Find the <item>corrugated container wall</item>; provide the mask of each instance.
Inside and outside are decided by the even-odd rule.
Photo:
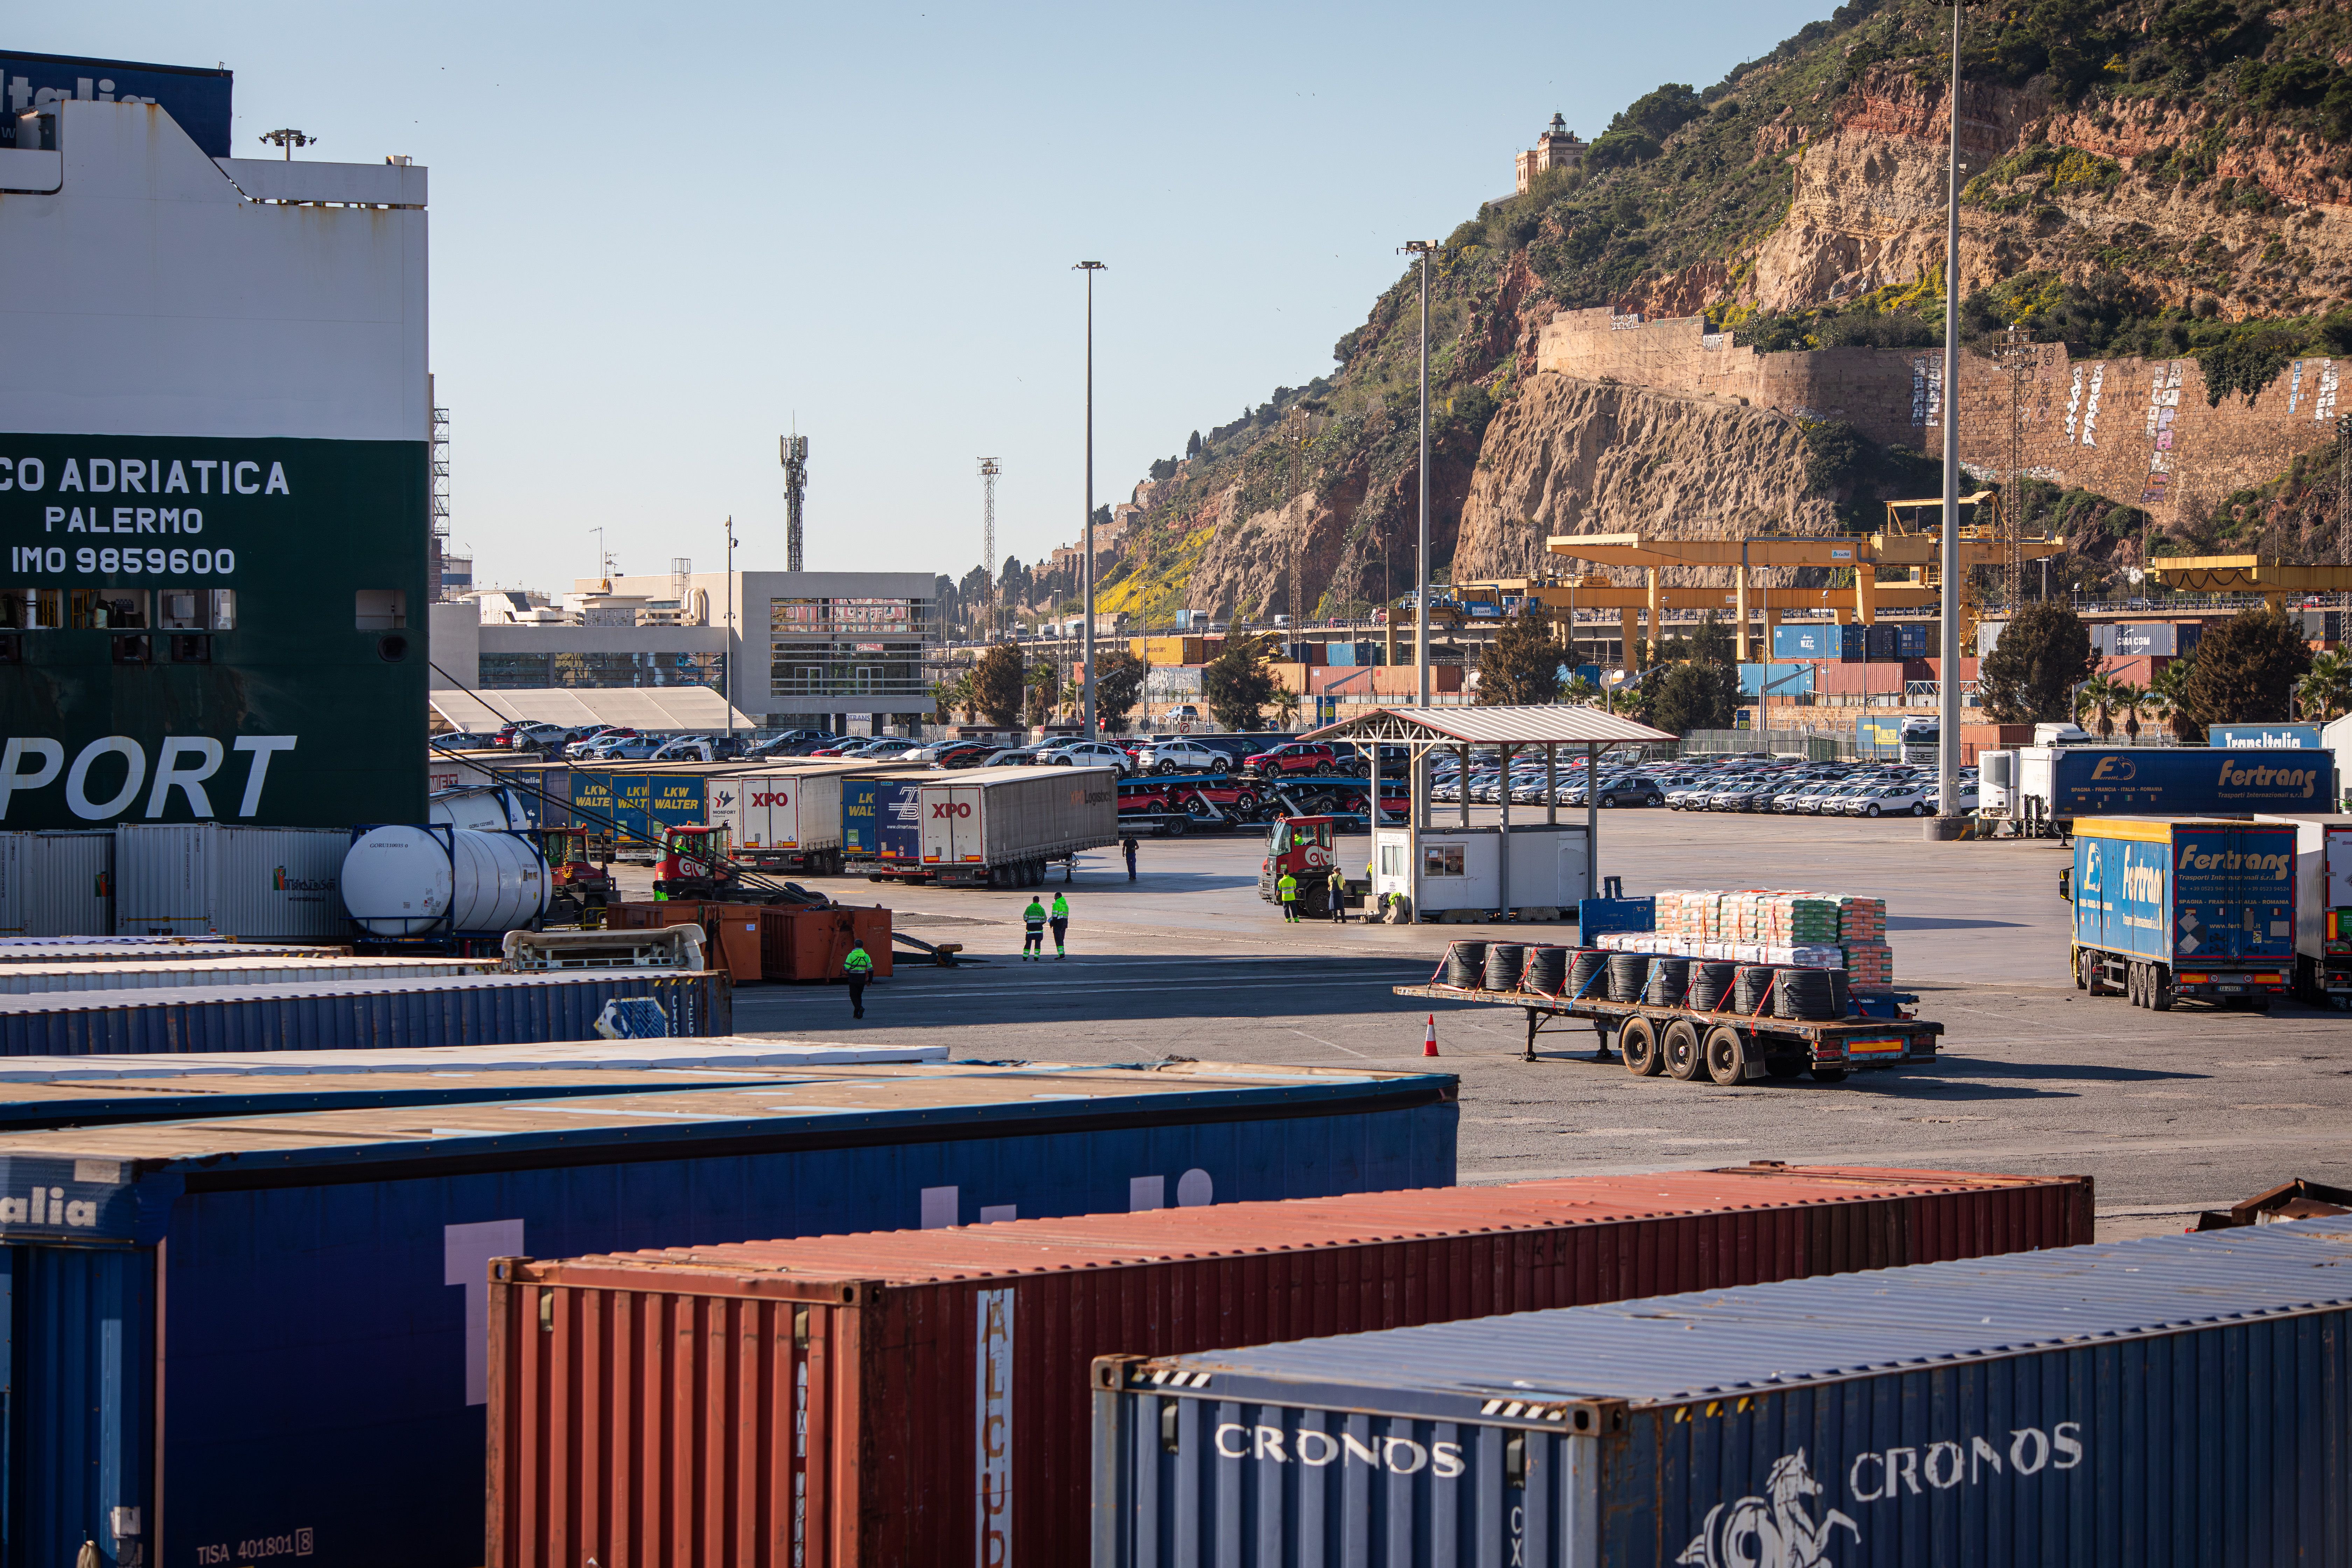
[[[212,985],[100,994],[0,995],[0,1057],[166,1052],[249,1051],[512,1044],[597,1039],[594,1025],[608,1002],[646,996],[659,1003],[674,1037],[732,1034],[731,991],[724,972],[575,971],[567,973],[453,976],[407,982],[354,981],[273,985]]]
[[[105,936],[114,932],[114,838],[110,830],[0,833],[0,937]]]
[[[764,1244],[502,1266],[493,1300],[491,1563],[511,1568],[680,1560],[824,1568],[875,1563],[1076,1563],[1087,1552],[1088,1361],[1117,1348],[1145,1354],[1373,1329],[2074,1242],[2091,1234],[2090,1180],[1761,1165],[1740,1170],[1565,1180]],[[1142,1194],[1141,1208],[1213,1196],[1206,1172]]]
[[[1961,1568],[2170,1564],[2341,1565],[2352,1561],[2352,1222],[2317,1219],[2143,1240],[1174,1358],[1097,1363],[1094,1568],[1350,1568],[1540,1563],[1573,1568],[1788,1568],[1843,1563]]]
[[[350,834],[341,829],[249,827],[208,824],[123,826],[116,831],[116,932],[131,935],[210,935],[271,940],[347,937],[352,930],[339,889],[341,865],[350,845]]]
[[[165,1564],[294,1563],[356,1568],[461,1568],[482,1563],[489,1259],[535,1249],[583,1253],[980,1218],[992,1204],[1047,1215],[1120,1206],[1147,1185],[1176,1193],[1200,1170],[1223,1199],[1279,1198],[1451,1180],[1456,1117],[1451,1077],[1242,1068],[980,1069],[950,1066],[778,1075],[769,1086],[702,1082],[666,1092],[294,1112],[266,1107],[250,1115],[0,1134],[0,1249],[15,1282],[9,1562],[68,1568],[85,1539],[98,1543],[105,1568]],[[36,1187],[52,1195],[46,1213],[16,1217]],[[133,1530],[114,1530],[114,1508],[140,1510]],[[83,1279],[44,1271],[52,1263],[86,1266]],[[163,1287],[136,1293],[160,1259]]]

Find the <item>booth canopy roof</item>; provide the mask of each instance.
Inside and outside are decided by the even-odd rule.
[[[1601,744],[1674,742],[1677,735],[1589,706],[1561,704],[1521,707],[1408,707],[1377,710],[1312,731],[1301,739],[1367,741],[1433,744]]]
[[[479,693],[438,689],[428,695],[431,707],[456,730],[470,731],[494,731],[511,721],[551,722],[568,726],[622,725],[650,731],[717,731],[730,729],[730,710],[722,693],[706,687],[686,685],[653,688],[592,688],[501,689]],[[734,729],[759,729],[763,721],[737,710],[733,715]]]

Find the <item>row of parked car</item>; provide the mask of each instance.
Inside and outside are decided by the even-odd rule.
[[[841,740],[797,753],[824,758],[922,763],[943,769],[1021,765],[1104,767],[1124,777],[1192,775],[1264,778],[1360,776],[1369,764],[1364,750],[1354,746],[1297,742],[1283,736],[1157,734],[1095,740],[1067,738],[1014,746],[963,740],[920,744],[901,737]],[[1402,772],[1407,763],[1402,747],[1382,747],[1382,766]]]
[[[1927,816],[1940,812],[1939,783],[1931,772],[1898,764],[1858,763],[1759,770],[1748,774],[1696,778],[1668,791],[1666,805],[1675,809],[1878,817],[1888,816]],[[1960,770],[1958,810],[1975,812],[1979,802],[1977,769]]]
[[[1456,757],[1440,755],[1432,764],[1431,799],[1438,801],[1499,804],[1507,791],[1512,804],[1585,805],[1589,795],[1585,758],[1562,759],[1555,774],[1541,757],[1516,759],[1507,778],[1496,762],[1474,754],[1466,773]],[[1601,807],[1652,806],[1665,804],[1664,785],[1653,771],[1630,753],[1604,754],[1594,771],[1598,780],[1597,803]]]

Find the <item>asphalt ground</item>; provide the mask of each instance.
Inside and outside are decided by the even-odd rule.
[[[1792,888],[1878,895],[1887,900],[1896,980],[1947,1032],[1933,1067],[1858,1072],[1836,1086],[1780,1079],[1733,1089],[1632,1076],[1613,1062],[1593,1062],[1591,1026],[1569,1020],[1538,1037],[1538,1060],[1524,1062],[1521,1009],[1396,997],[1390,987],[1426,981],[1452,936],[1572,941],[1573,925],[1490,927],[1287,925],[1257,896],[1258,836],[1143,841],[1140,879],[1131,884],[1115,849],[1081,856],[1074,881],[1051,880],[1073,905],[1070,957],[1023,962],[1019,912],[1029,894],[879,886],[858,877],[814,882],[845,901],[888,903],[898,929],[931,942],[961,942],[974,963],[941,970],[901,953],[895,976],[868,992],[866,1020],[854,1023],[838,987],[756,986],[737,992],[737,1028],[789,1038],[942,1043],[959,1057],[1068,1061],[1160,1058],[1450,1070],[1462,1078],[1461,1177],[1473,1182],[1722,1164],[1761,1159],[2095,1175],[2103,1236],[2167,1231],[2295,1175],[2352,1185],[2352,1016],[2282,1003],[2268,1016],[2183,1005],[2161,1014],[2074,991],[2068,972],[2068,908],[2055,890],[2065,851],[2043,843],[1927,844],[1916,822],[1681,814],[1652,809],[1601,814],[1601,868],[1636,895],[1673,888]],[[1434,1016],[1441,1058],[1423,1057],[1423,1020]]]

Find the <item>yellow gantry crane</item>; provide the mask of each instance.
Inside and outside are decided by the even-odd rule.
[[[1646,613],[1649,647],[1655,652],[1664,611],[1676,607],[1723,610],[1738,631],[1743,658],[1751,618],[1760,609],[1766,647],[1783,611],[1830,609],[1839,623],[1872,624],[1883,609],[1934,607],[1940,600],[1940,498],[1889,501],[1885,529],[1866,535],[1799,536],[1776,533],[1728,538],[1664,538],[1638,534],[1554,535],[1547,541],[1549,554],[1604,567],[1639,566],[1645,576],[1642,584],[1619,584],[1601,574],[1457,584],[1456,595],[1467,598],[1480,589],[1535,598],[1556,609],[1617,609],[1626,649],[1641,639],[1637,619]],[[1960,498],[1959,560],[1963,568],[2004,564],[2008,552],[1998,518],[1998,495],[1989,490]],[[1851,574],[1851,585],[1825,589],[1750,585],[1756,569],[1818,566]],[[1661,571],[1674,567],[1732,568],[1729,588],[1662,585]],[[2024,559],[2038,559],[2063,552],[2060,541],[2037,536],[2020,541]]]
[[[2263,562],[2256,555],[2158,557],[2146,562],[2145,572],[2171,589],[2193,593],[2261,595],[2274,610],[2310,593],[2352,593],[2352,566],[2330,564],[2291,564]]]

